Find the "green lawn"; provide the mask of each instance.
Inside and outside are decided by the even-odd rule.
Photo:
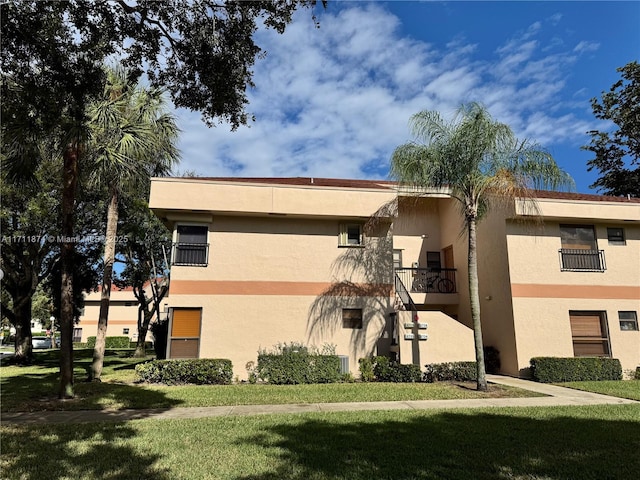
[[[507,387],[492,385],[488,393],[476,392],[474,384],[454,384],[448,383],[426,384],[345,383],[317,385],[292,385],[286,386],[241,384],[221,386],[152,386],[132,383],[135,379],[134,366],[141,360],[129,358],[130,351],[111,351],[106,359],[102,383],[84,383],[91,361],[90,351],[76,351],[75,373],[76,377],[75,390],[77,399],[61,402],[56,397],[58,379],[57,352],[38,352],[37,365],[25,367],[11,366],[3,367],[0,372],[2,394],[1,411],[73,410],[92,409],[155,408],[263,404],[308,403],[442,399],[462,399],[471,398],[536,396],[535,393]]]
[[[79,479],[159,480],[190,479],[268,480],[475,479],[535,479],[626,480],[637,477],[640,467],[640,405],[590,406],[438,411],[375,411],[209,418],[188,420],[146,420],[115,424],[2,426],[1,477],[9,479]]]
[[[628,380],[624,381],[596,381],[570,382],[559,384],[559,385],[571,388],[608,395],[640,401],[640,381],[636,380]]]

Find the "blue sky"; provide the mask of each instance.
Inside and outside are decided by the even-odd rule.
[[[640,2],[398,2],[330,1],[328,8],[314,10],[321,28],[315,28],[310,11],[299,11],[283,36],[263,29],[257,32],[257,42],[268,54],[256,62],[254,79],[256,87],[248,92],[250,103],[246,110],[257,118],[251,125],[232,132],[226,123],[210,129],[202,123],[198,114],[178,109],[177,113],[182,133],[180,171],[193,170],[204,176],[301,176],[386,179],[391,155],[395,147],[412,139],[407,126],[410,115],[422,110],[437,110],[447,119],[461,103],[473,101],[484,103],[495,118],[510,125],[519,137],[536,141],[548,149],[561,166],[575,178],[578,192],[595,193],[589,186],[596,178],[596,172],[587,172],[586,163],[592,156],[579,148],[589,142],[588,130],[609,128],[594,117],[589,103],[621,77],[615,69],[640,58]]]

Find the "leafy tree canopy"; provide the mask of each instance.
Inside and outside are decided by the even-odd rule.
[[[65,2],[45,1],[4,2],[1,6],[2,32],[0,47],[2,72],[22,84],[23,98],[37,111],[47,108],[51,114],[61,107],[76,104],[78,99],[89,94],[98,94],[103,84],[102,66],[105,61],[118,59],[138,78],[144,71],[153,86],[161,86],[169,91],[176,106],[202,112],[204,121],[211,125],[215,119],[226,120],[234,127],[247,123],[248,117],[244,109],[247,102],[246,89],[252,85],[252,68],[256,58],[262,51],[252,38],[260,24],[282,33],[297,8],[315,6],[316,0],[259,1],[231,0],[165,0],[119,0],[104,2],[70,0]]]
[[[640,197],[640,64],[634,61],[616,70],[621,73],[621,79],[614,83],[608,92],[603,92],[601,100],[594,98],[590,101],[595,118],[612,122],[614,128],[608,131],[590,131],[591,141],[584,149],[592,152],[596,157],[588,162],[588,171],[596,169],[600,175],[597,181],[592,184],[591,188],[599,189],[605,194],[617,196],[624,195]]]

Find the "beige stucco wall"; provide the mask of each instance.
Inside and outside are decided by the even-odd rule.
[[[505,212],[497,208],[479,222],[477,236],[479,292],[482,328],[484,345],[496,348],[500,353],[501,372],[512,375],[518,375],[518,352],[516,348],[511,296],[509,264],[511,260],[507,247]]]
[[[569,314],[570,310],[595,311],[602,311],[606,313],[611,349],[611,356],[620,360],[623,370],[633,370],[640,364],[640,331],[620,331],[618,311],[630,310],[638,312],[640,306],[638,300],[625,300],[554,298],[514,298],[513,303],[519,363],[519,369],[527,369],[531,358],[535,356],[547,356],[570,357],[574,356]]]
[[[246,363],[250,361],[256,362],[259,349],[271,349],[275,344],[295,341],[320,348],[325,344],[335,345],[336,354],[349,356],[349,364],[352,374],[358,376],[358,358],[378,354],[378,341],[383,337],[388,315],[393,310],[391,297],[324,296],[268,295],[181,295],[172,297],[172,307],[202,307],[201,343],[199,355],[203,358],[228,358],[233,362],[234,375],[241,379],[247,379]],[[363,329],[348,329],[342,327],[342,308],[363,308]]]
[[[438,199],[422,199],[408,199],[400,203],[398,210],[398,216],[393,223],[393,248],[402,251],[402,257],[403,267],[412,267],[416,262],[418,267],[426,268],[426,251],[441,251],[442,247],[440,235],[440,218],[438,208]]]
[[[167,211],[213,212],[235,214],[281,214],[299,216],[328,216],[344,218],[362,217],[366,218],[387,202],[395,200],[395,193],[389,189],[345,188],[323,187],[311,184],[307,186],[240,183],[221,182],[194,178],[190,179],[178,178],[154,178],[152,182],[149,204],[151,208],[162,216]]]
[[[399,341],[400,363],[413,363],[418,365],[423,369],[426,364],[462,361],[475,361],[475,353],[472,329],[463,325],[454,319],[439,311],[425,311],[417,312],[418,322],[412,321],[416,312],[400,311],[398,315],[400,337]],[[414,334],[414,340],[404,340],[404,334]],[[427,329],[418,328],[417,323],[427,323]],[[424,340],[419,339],[419,334],[426,334],[428,338]],[[414,324],[410,328],[404,326],[409,323]]]
[[[640,363],[640,333],[636,331],[620,331],[618,311],[634,311],[640,314],[640,226],[634,223],[619,222],[601,223],[588,219],[558,219],[550,218],[538,227],[509,221],[507,239],[509,263],[519,370],[528,368],[531,356],[574,356],[569,317],[569,311],[606,311],[612,357],[620,359],[624,370],[635,368]],[[594,225],[599,249],[604,251],[606,270],[602,272],[585,272],[561,271],[558,251],[561,247],[559,223]],[[606,227],[624,227],[627,245],[608,245]],[[627,211],[627,206],[621,205],[621,215]],[[605,211],[603,215],[612,216],[611,212]]]
[[[366,230],[363,247],[339,247],[340,219],[316,218],[260,217],[215,215],[208,227],[209,257],[207,267],[182,266],[176,265],[172,268],[171,307],[202,308],[202,326],[199,356],[204,357],[229,358],[233,361],[235,375],[242,379],[247,377],[246,362],[256,361],[259,349],[269,348],[278,343],[298,341],[319,347],[326,343],[335,344],[337,354],[350,356],[350,368],[355,375],[358,371],[358,358],[380,352],[387,354],[390,332],[384,333],[389,313],[393,311],[391,237],[390,223],[384,222]],[[349,329],[342,326],[342,308],[363,308],[363,329]]]

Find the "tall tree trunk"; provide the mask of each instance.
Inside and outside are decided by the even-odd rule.
[[[482,391],[487,391],[487,386],[486,373],[485,369],[481,320],[478,281],[477,254],[477,221],[475,216],[467,216],[468,236],[468,272],[469,292],[471,311],[471,315],[473,323],[474,339],[477,368],[477,390]]]
[[[16,329],[15,340],[15,361],[20,364],[29,364],[33,359],[31,324],[31,319],[32,297],[24,297],[16,299],[13,310],[14,314],[14,319],[13,323]]]
[[[155,307],[149,312],[146,307],[146,304],[140,302],[138,314],[138,337],[135,351],[134,352],[133,357],[138,358],[142,358],[146,357],[146,348],[145,344],[150,322],[153,317],[155,311]]]
[[[111,194],[111,199],[108,207],[104,259],[104,266],[103,279],[101,289],[101,298],[96,340],[94,350],[92,367],[90,376],[90,380],[100,382],[103,368],[110,299],[115,252],[118,216],[118,193],[116,189],[112,187]]]
[[[61,292],[60,325],[61,340],[60,355],[60,375],[59,398],[70,398],[74,397],[73,386],[73,345],[72,341],[74,313],[73,294],[73,259],[75,251],[75,243],[73,238],[74,230],[74,218],[75,198],[78,175],[78,167],[80,148],[77,141],[69,144],[64,153],[62,205],[62,231],[63,240],[61,248]]]

